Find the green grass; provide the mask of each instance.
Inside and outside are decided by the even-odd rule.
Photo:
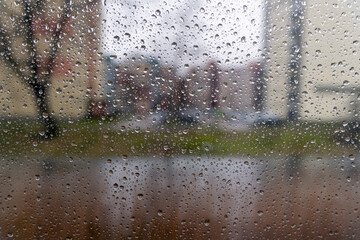
[[[247,131],[234,133],[224,131],[218,128],[201,126],[202,129],[198,129],[200,125],[188,126],[181,123],[168,123],[164,129],[144,132],[114,130],[113,126],[117,120],[84,119],[72,122],[64,121],[59,123],[61,133],[59,137],[51,140],[39,140],[37,137],[42,127],[37,121],[14,120],[0,121],[0,153],[2,157],[21,156],[52,156],[69,157],[82,156],[86,157],[117,156],[173,155],[188,154],[231,155],[261,155],[282,153],[286,154],[339,153],[355,150],[358,146],[340,144],[335,137],[335,131],[340,127],[334,124],[312,124],[308,123],[294,124],[285,124],[278,126],[259,126],[251,128]]]

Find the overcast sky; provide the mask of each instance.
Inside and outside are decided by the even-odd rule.
[[[260,57],[260,53],[263,47],[264,12],[262,0],[249,0],[245,1],[239,0],[160,0],[106,0],[103,4],[103,32],[102,47],[105,54],[116,54],[119,60],[125,60],[129,57],[136,55],[153,56],[159,58],[165,64],[174,64],[182,68],[187,65],[192,66],[200,66],[211,60],[219,60],[223,66],[237,66]]]

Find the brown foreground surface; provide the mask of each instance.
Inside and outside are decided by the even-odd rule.
[[[249,157],[240,158],[224,157],[186,157],[167,158],[108,158],[96,160],[78,159],[2,159],[0,165],[0,238],[27,239],[319,239],[360,239],[358,159],[354,156],[336,157],[313,157],[283,156],[277,159],[269,158],[254,159]]]

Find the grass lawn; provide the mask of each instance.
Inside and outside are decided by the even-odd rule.
[[[197,124],[191,126],[177,122],[167,124],[161,129],[146,131],[125,131],[114,129],[114,125],[120,120],[117,119],[85,119],[73,121],[60,121],[60,136],[50,140],[39,140],[37,137],[42,128],[38,122],[31,120],[1,120],[0,125],[0,152],[2,157],[23,156],[45,156],[68,157],[132,156],[159,155],[163,156],[170,155],[190,154],[231,155],[250,155],[259,156],[271,154],[336,154],[347,153],[357,150],[357,145],[346,144],[346,132],[341,135],[344,130],[342,125],[319,123],[288,123],[276,126],[255,126],[246,131],[236,132],[225,131],[216,127]]]

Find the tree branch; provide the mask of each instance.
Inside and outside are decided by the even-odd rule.
[[[13,54],[10,49],[11,43],[10,45],[9,38],[9,37],[5,30],[4,30],[2,26],[3,26],[1,22],[0,23],[0,56],[9,67],[23,80],[27,79],[26,78],[24,74],[21,71],[20,65],[13,55]]]
[[[36,11],[39,15],[39,12],[43,10],[45,4],[45,0],[36,0],[34,6],[35,13]]]
[[[37,51],[36,46],[34,42],[34,31],[32,22],[34,18],[35,14],[34,9],[29,5],[28,0],[23,0],[23,6],[25,14],[24,17],[24,21],[26,34],[25,36],[27,44],[29,49],[30,57],[28,65],[29,65],[30,69],[30,73],[29,84],[37,84],[38,82],[37,76],[38,70],[37,55]]]
[[[11,44],[9,40],[10,38],[3,25],[0,19],[0,58],[4,60],[7,65],[26,83],[31,85],[36,84],[46,85],[50,78],[53,72],[56,61],[58,50],[59,52],[59,44],[64,28],[70,17],[70,13],[73,8],[80,9],[84,6],[82,5],[77,5],[71,6],[70,0],[64,0],[64,4],[63,11],[54,33],[52,42],[50,46],[50,52],[48,56],[48,61],[45,77],[41,79],[39,78],[37,52],[34,36],[33,21],[36,14],[41,14],[43,8],[45,4],[45,0],[36,0],[34,4],[30,5],[30,0],[22,0],[22,3],[24,12],[23,23],[25,27],[25,36],[30,56],[30,58],[27,64],[30,68],[30,76],[28,76],[22,71],[20,63],[15,57],[13,52],[11,50]]]

